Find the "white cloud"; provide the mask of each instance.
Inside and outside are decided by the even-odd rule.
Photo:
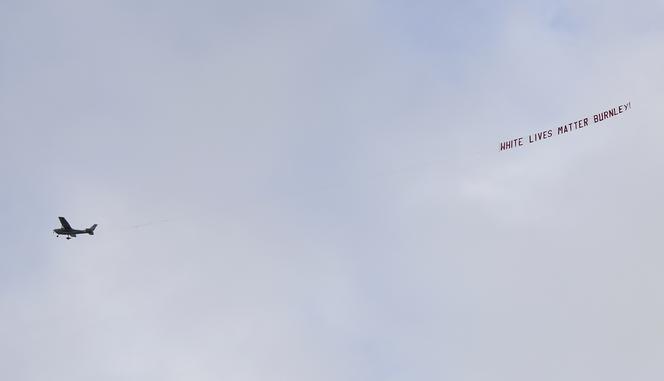
[[[345,380],[450,378],[464,380],[589,379],[661,378],[661,314],[657,228],[662,182],[656,178],[662,160],[658,147],[662,52],[656,20],[662,4],[641,1],[623,12],[624,5],[516,3],[497,9],[484,8],[476,22],[477,6],[448,6],[345,2],[330,4],[268,3],[71,3],[36,2],[4,5],[0,93],[4,186],[3,230],[11,232],[0,246],[0,288],[2,376],[12,380],[62,379],[257,380],[268,379]],[[500,140],[548,129],[625,101],[632,101],[633,109],[609,122],[509,152],[497,152]],[[97,235],[65,241],[46,235],[62,214],[76,225],[100,224]]]

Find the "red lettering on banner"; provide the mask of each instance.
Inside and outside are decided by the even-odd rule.
[[[631,109],[631,101],[616,107],[603,111],[592,116],[593,123],[598,123],[612,117],[617,116]],[[565,124],[559,126],[556,130],[556,134],[559,135],[565,134],[588,126],[590,118],[585,116],[584,118]],[[528,143],[530,144],[553,137],[553,129],[547,130],[528,135]],[[504,151],[523,146],[523,138],[517,138],[507,141],[501,142],[499,145],[499,151]]]

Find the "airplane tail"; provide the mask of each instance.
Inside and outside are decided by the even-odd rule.
[[[97,225],[98,224],[95,224],[90,227],[91,228],[86,229],[86,233],[91,234],[89,235],[94,235],[94,230],[96,229]]]

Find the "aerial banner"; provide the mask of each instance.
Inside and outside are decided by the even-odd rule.
[[[526,138],[522,137],[515,138],[510,140],[501,142],[499,145],[499,151],[504,151],[525,146],[526,145],[548,139],[561,135],[596,124],[608,119],[619,115],[631,109],[631,102],[627,102],[611,109],[577,120],[561,126],[556,129],[551,129],[531,134]]]

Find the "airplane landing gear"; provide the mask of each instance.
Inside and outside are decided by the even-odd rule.
[[[70,240],[72,238],[70,237],[66,237],[67,240]]]

